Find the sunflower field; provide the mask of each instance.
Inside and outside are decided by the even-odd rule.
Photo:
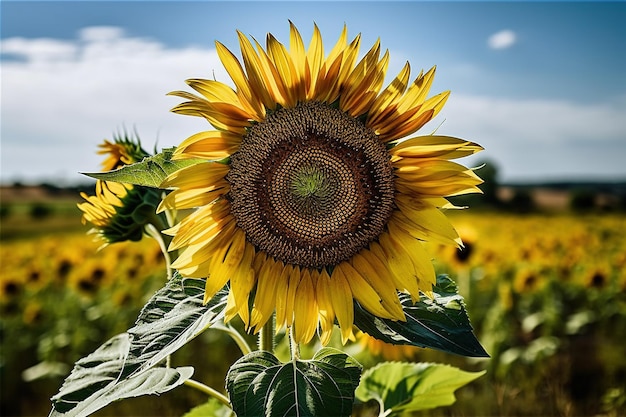
[[[432,244],[428,248],[438,272],[454,278],[465,301],[477,336],[491,357],[487,359],[471,359],[426,349],[388,345],[360,335],[346,349],[367,368],[382,359],[449,363],[467,370],[487,370],[486,374],[457,392],[457,402],[449,407],[414,413],[418,415],[622,415],[626,410],[625,398],[626,358],[623,353],[623,342],[626,338],[626,241],[622,236],[626,226],[626,217],[619,214],[533,214],[521,215],[469,209],[449,215],[466,245],[462,251]],[[157,244],[150,239],[114,244],[101,249],[80,225],[79,211],[67,210],[42,222],[11,211],[3,213],[2,224],[5,233],[1,243],[0,300],[2,349],[0,358],[2,415],[45,415],[49,410],[49,398],[55,393],[75,361],[93,351],[104,340],[131,327],[145,302],[165,283],[163,256]],[[230,338],[207,332],[173,356],[172,362],[198,363],[196,378],[218,385],[223,384],[228,365],[240,355]],[[150,397],[114,403],[95,415],[181,415],[206,399],[190,388],[183,388],[164,394],[158,404]],[[74,222],[76,226],[58,230],[54,225]],[[33,224],[39,224],[39,233],[32,233]]]

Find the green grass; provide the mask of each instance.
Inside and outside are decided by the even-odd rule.
[[[0,241],[7,241],[28,238],[34,238],[50,234],[65,233],[86,232],[90,227],[81,224],[81,213],[76,204],[76,200],[70,199],[61,199],[43,202],[31,201],[20,201],[2,205],[3,215],[0,219]]]

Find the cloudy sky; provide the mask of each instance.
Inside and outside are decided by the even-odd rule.
[[[423,130],[466,138],[482,144],[487,150],[465,164],[474,165],[486,158],[496,163],[502,181],[513,182],[564,180],[626,180],[626,54],[622,53],[626,40],[626,3],[622,2],[248,2],[146,2],[142,1],[24,2],[2,0],[1,7],[1,175],[0,183],[45,181],[69,184],[82,180],[79,173],[98,170],[101,158],[94,153],[98,144],[116,132],[137,131],[146,149],[174,146],[192,134],[209,127],[202,120],[168,112],[180,99],[165,95],[172,90],[186,90],[185,78],[214,78],[230,82],[215,53],[214,41],[218,39],[238,55],[237,29],[263,42],[268,31],[287,45],[290,19],[296,24],[308,44],[315,23],[320,27],[328,52],[346,23],[350,39],[362,33],[362,54],[379,38],[391,56],[388,78],[394,77],[408,60],[414,75],[437,64],[437,75],[431,92],[453,91],[444,110]]]

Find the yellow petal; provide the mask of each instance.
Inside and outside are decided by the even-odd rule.
[[[173,191],[163,199],[157,208],[156,212],[159,213],[168,208],[181,210],[182,209],[201,207],[211,203],[228,192],[230,184],[224,180],[219,180],[216,183],[204,188],[184,189]]]
[[[395,288],[400,291],[406,292],[415,297],[419,297],[419,292],[418,279],[414,273],[413,266],[408,254],[402,253],[398,253],[398,251],[394,251],[395,247],[391,246],[388,240],[388,233],[384,233],[379,236],[380,244],[376,242],[370,243],[370,250],[380,261],[385,263],[389,271],[394,284]]]
[[[399,113],[403,113],[412,108],[420,106],[425,100],[428,94],[434,78],[436,67],[433,67],[425,74],[420,73],[408,89],[406,93],[398,103],[397,109]]]
[[[436,282],[436,275],[432,260],[421,242],[413,237],[392,218],[388,223],[389,233],[381,237],[387,244],[384,245],[385,252],[388,248],[396,257],[394,261],[402,262],[403,265],[397,264],[398,270],[404,266],[410,269],[410,277],[417,283],[418,289],[428,294],[432,294],[432,287]],[[415,292],[414,286],[409,293],[414,297],[418,297],[419,292]]]
[[[347,262],[343,262],[336,266],[333,275],[340,274],[344,277],[349,286],[354,298],[366,309],[371,313],[382,318],[392,318],[389,312],[382,306],[380,296],[368,282],[362,277],[358,271]]]
[[[319,275],[316,287],[316,299],[319,313],[320,329],[320,339],[323,346],[328,344],[334,327],[335,315],[334,307],[332,301],[330,277],[324,267]]]
[[[229,203],[223,200],[218,201],[200,208],[189,216],[183,219],[175,229],[170,231],[176,233],[170,244],[169,250],[175,250],[183,246],[188,246],[198,243],[202,244],[207,243],[228,224],[235,220],[230,213],[230,207]],[[171,234],[169,229],[167,234]]]
[[[380,296],[383,308],[389,312],[391,318],[398,320],[404,320],[404,313],[398,297],[394,283],[386,266],[374,255],[369,250],[365,249],[353,256],[351,260],[352,265]]]
[[[216,41],[216,48],[218,55],[230,77],[233,81],[237,89],[237,94],[242,104],[254,118],[252,119],[259,121],[265,114],[263,107],[258,96],[253,92],[245,73],[240,63],[233,53],[220,43]]]
[[[202,158],[212,160],[217,160],[225,158],[229,156],[237,150],[241,144],[242,136],[234,133],[221,131],[203,131],[191,136],[178,145],[172,156],[173,160],[192,158]]]
[[[376,99],[372,105],[371,109],[368,113],[368,123],[375,123],[387,109],[391,110],[392,109],[391,105],[395,103],[404,93],[408,85],[408,81],[410,74],[410,64],[407,62],[401,71],[389,85]]]
[[[218,232],[204,239],[189,245],[181,252],[176,260],[172,263],[172,267],[179,270],[184,275],[183,270],[188,271],[188,276],[192,276],[192,271],[198,277],[206,276],[210,273],[209,262],[218,250],[226,245],[231,239],[236,226],[234,219],[230,218],[224,222],[224,226],[220,226]],[[188,239],[193,239],[196,237],[192,235]]]
[[[282,262],[276,261],[269,255],[263,263],[257,274],[257,288],[251,318],[251,326],[255,328],[255,332],[258,332],[271,316],[275,306],[276,293],[278,289],[278,285],[284,266]]]
[[[242,33],[238,31],[238,35],[240,47],[249,84],[251,89],[261,102],[267,109],[275,109],[277,103],[273,95],[276,91],[270,91],[271,86],[265,86],[265,79],[263,65],[260,59],[251,43]]]
[[[240,264],[230,279],[230,292],[233,296],[233,300],[240,316],[246,325],[246,329],[249,325],[249,313],[248,304],[249,296],[254,287],[256,279],[252,265],[255,252],[254,246],[246,242],[243,255]]]
[[[320,69],[324,60],[324,49],[321,34],[316,24],[314,26],[314,31],[310,42],[308,52],[307,50],[306,63],[310,76],[311,82],[307,96],[310,97],[314,96],[314,92],[316,88],[315,82],[316,83]]]
[[[290,54],[294,63],[295,68],[297,72],[297,77],[301,80],[305,81],[306,52],[302,38],[295,25],[290,21]],[[304,89],[308,88],[306,85]]]
[[[342,343],[346,343],[353,335],[352,330],[354,319],[354,308],[352,292],[349,285],[345,277],[339,268],[334,268],[330,280],[330,293],[334,311],[341,331],[342,339]]]
[[[293,332],[294,338],[296,343],[306,343],[311,340],[315,333],[318,321],[318,316],[314,286],[310,270],[304,269],[301,273],[301,279],[297,289],[295,299]]]
[[[211,102],[219,102],[228,103],[238,107],[242,106],[235,91],[227,85],[215,80],[197,79],[190,79],[186,81],[189,86],[200,93]]]
[[[416,198],[409,197],[403,194],[396,195],[396,203],[402,215],[397,217],[405,229],[413,236],[419,239],[432,241],[445,244],[460,245],[461,241],[457,233],[452,225],[445,215],[435,207],[424,201]]]
[[[275,65],[278,74],[285,88],[285,104],[290,107],[294,107],[297,102],[305,99],[306,95],[304,87],[304,79],[300,78],[297,70],[291,58],[285,47],[269,33],[267,43],[268,52]]]
[[[286,326],[290,326],[293,319],[293,298],[295,294],[295,288],[297,288],[297,281],[293,289],[290,286],[290,280],[294,268],[292,264],[287,264],[282,270],[278,285],[278,290],[276,293],[276,332]]]
[[[455,159],[471,155],[483,150],[481,146],[473,142],[449,136],[431,135],[414,137],[406,140],[391,148],[389,152],[392,156],[392,161],[401,158],[430,158]]]
[[[210,274],[207,280],[207,284],[205,290],[205,303],[231,279],[238,271],[244,255],[246,245],[244,231],[236,228],[230,244],[226,245],[212,258],[210,266]]]
[[[347,42],[347,25],[344,24],[342,31],[338,40],[328,55],[326,62],[334,62],[337,57],[341,56],[346,48]]]
[[[288,92],[286,86],[284,85],[276,67],[262,46],[253,38],[257,49],[263,82],[274,101],[284,107],[288,107]]]

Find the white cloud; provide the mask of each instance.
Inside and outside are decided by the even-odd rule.
[[[80,39],[87,42],[94,42],[116,40],[123,38],[125,33],[123,28],[112,26],[95,26],[91,27],[87,27],[80,30],[79,35]]]
[[[189,90],[183,80],[190,78],[214,78],[225,82],[229,79],[213,48],[168,48],[154,40],[130,37],[118,28],[86,28],[75,41],[13,38],[2,40],[1,49],[23,57],[18,61],[2,61],[2,181],[24,180],[75,181],[82,177],[77,173],[99,170],[101,159],[94,151],[101,141],[124,128],[138,131],[146,148],[151,151],[158,139],[158,148],[176,145],[193,133],[211,128],[203,119],[172,114],[169,109],[180,102],[178,98],[165,96],[172,90]],[[438,119],[446,120],[437,132],[474,140],[486,148],[484,155],[501,163],[504,179],[521,178],[533,173],[537,175],[566,175],[589,172],[626,177],[626,168],[621,160],[626,150],[626,100],[599,104],[537,99],[519,100],[453,94]],[[435,128],[440,121],[433,121],[424,131]]]
[[[49,173],[71,180],[80,179],[78,172],[98,170],[101,157],[95,154],[96,147],[105,138],[110,138],[113,132],[126,128],[131,131],[136,128],[145,147],[152,148],[157,140],[159,147],[175,145],[197,131],[210,127],[201,119],[172,114],[169,110],[182,100],[165,95],[172,90],[189,90],[183,80],[190,78],[213,78],[227,81],[227,75],[213,48],[192,48],[172,49],[152,40],[125,36],[121,28],[87,28],[80,32],[80,39],[73,41],[42,39],[9,38],[1,40],[2,51],[19,56],[22,60],[2,60],[2,181],[29,178],[41,179]]]
[[[504,49],[508,48],[512,46],[516,43],[517,39],[515,32],[508,30],[502,30],[498,32],[493,34],[488,38],[487,42],[489,47],[493,49]]]
[[[42,38],[32,40],[19,37],[2,40],[1,47],[2,53],[11,56],[24,59],[30,62],[61,60],[74,58],[78,48],[74,44],[54,39]]]
[[[621,160],[626,151],[626,99],[613,102],[583,104],[559,100],[537,99],[516,100],[501,98],[457,95],[453,94],[442,111],[445,121],[437,133],[462,137],[479,143],[487,150],[473,159],[488,157],[502,164],[502,172],[505,179],[533,178],[538,179],[548,176],[561,179],[569,177],[581,178],[586,176],[626,178],[626,169]]]

